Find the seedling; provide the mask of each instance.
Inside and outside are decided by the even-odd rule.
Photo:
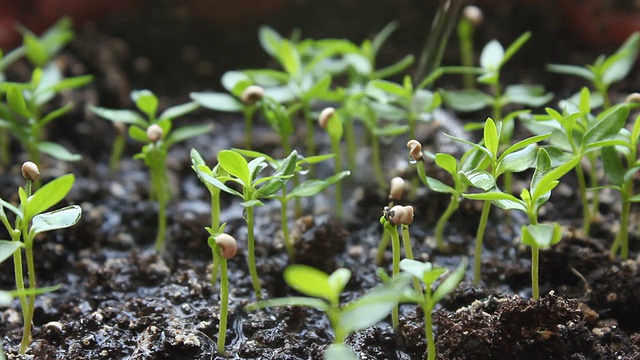
[[[41,233],[70,227],[78,222],[83,211],[78,205],[70,205],[54,211],[44,212],[63,199],[68,193],[73,185],[75,178],[73,174],[64,175],[46,184],[36,191],[32,191],[32,184],[39,179],[39,169],[33,162],[25,162],[22,167],[22,173],[26,181],[25,187],[18,188],[20,203],[17,207],[0,198],[0,220],[8,231],[12,242],[21,245],[4,245],[9,251],[15,247],[19,248],[13,251],[15,281],[22,311],[24,328],[19,350],[21,354],[25,353],[31,341],[31,329],[35,307],[35,296],[37,291],[33,244],[35,237]],[[20,248],[24,248],[27,265],[27,274],[30,287],[26,288],[23,274],[22,255]],[[4,210],[5,208],[16,215],[12,226]]]
[[[531,271],[533,300],[537,300],[539,296],[538,279],[539,249],[543,249],[560,241],[561,237],[561,230],[559,224],[539,224],[538,215],[540,208],[547,202],[551,195],[551,191],[559,184],[559,179],[580,163],[580,156],[574,157],[565,163],[552,170],[551,157],[543,147],[537,150],[535,170],[531,180],[529,189],[523,189],[519,198],[507,193],[503,193],[496,187],[484,193],[476,194],[464,194],[467,198],[494,202],[492,203],[505,210],[518,210],[524,212],[528,217],[530,224],[522,227],[522,242],[531,247],[532,257],[532,267]]]
[[[425,285],[424,292],[421,289],[415,290],[406,289],[406,299],[419,305],[423,310],[427,343],[427,360],[436,360],[436,350],[433,332],[433,327],[432,314],[436,306],[441,299],[448,294],[453,291],[464,277],[467,265],[466,258],[464,258],[456,270],[443,280],[437,288],[433,289],[435,282],[446,272],[446,268],[440,267],[435,267],[429,262],[424,263],[419,261],[408,259],[403,259],[400,263],[400,268],[406,273],[410,274],[415,279],[417,279]]]
[[[370,327],[385,318],[398,303],[409,280],[407,276],[396,276],[369,291],[357,299],[350,302],[344,306],[340,306],[340,296],[351,276],[351,270],[344,268],[337,269],[330,275],[312,267],[304,265],[289,265],[284,272],[284,278],[286,283],[295,290],[310,297],[288,297],[271,299],[250,304],[244,308],[249,311],[253,311],[267,307],[282,306],[301,306],[319,309],[327,315],[335,336],[333,345],[343,344],[349,334]],[[342,349],[338,345],[336,349]]]
[[[318,120],[321,128],[325,129],[329,135],[331,143],[332,152],[334,156],[334,172],[339,174],[342,170],[342,160],[340,143],[343,133],[343,124],[340,116],[334,108],[329,107],[324,109],[320,114]],[[343,217],[343,210],[342,205],[343,201],[342,196],[342,187],[341,182],[337,182],[335,188],[335,203],[336,215],[339,219]]]
[[[389,202],[387,208],[392,208],[395,204],[395,202],[401,200],[404,189],[405,184],[404,179],[399,177],[395,177],[391,179],[390,184],[389,197],[388,195]],[[381,265],[384,257],[384,253],[388,246],[391,240],[390,232],[383,231],[382,237],[378,247],[376,261],[377,266]]]
[[[240,153],[230,150],[223,150],[218,153],[218,164],[225,173],[213,178],[202,166],[197,166],[196,171],[201,180],[208,186],[212,186],[242,199],[241,204],[244,208],[243,216],[247,225],[247,242],[248,264],[254,291],[258,300],[262,299],[260,281],[258,275],[255,260],[254,215],[254,207],[264,205],[260,199],[269,197],[279,191],[285,184],[285,180],[292,177],[296,167],[297,152],[293,150],[271,176],[259,177],[260,173],[269,166],[263,157],[256,158],[248,162]],[[226,185],[225,182],[232,182],[242,187],[242,192]]]
[[[73,107],[73,103],[70,102],[59,108],[48,113],[44,113],[46,106],[56,95],[62,91],[83,86],[92,81],[93,77],[89,75],[63,79],[60,71],[55,65],[51,64],[43,68],[37,68],[33,70],[31,81],[27,83],[4,82],[0,84],[0,92],[5,93],[5,102],[0,104],[0,128],[5,128],[18,140],[26,150],[29,156],[34,162],[39,163],[40,154],[43,153],[64,161],[75,161],[80,159],[79,155],[71,153],[61,145],[53,142],[44,141],[43,136],[44,127],[48,124],[69,112]]]
[[[408,226],[412,223],[414,215],[413,207],[407,206],[396,205],[391,208],[385,207],[380,222],[383,226],[385,232],[389,233],[392,245],[393,260],[392,265],[392,275],[395,276],[400,273],[400,265],[401,248],[397,226],[402,225],[403,229],[403,237],[405,256],[410,259],[413,259],[413,255],[408,230]],[[399,323],[399,315],[397,304],[392,310],[392,324],[394,329],[398,329]],[[414,285],[418,290],[420,285],[414,281]],[[406,227],[406,237],[404,233],[405,225]]]
[[[483,19],[483,14],[480,8],[476,6],[469,5],[464,7],[457,26],[457,32],[458,36],[461,61],[462,66],[467,67],[474,67],[474,62],[473,38],[474,36],[475,28],[481,26]],[[464,74],[464,88],[471,89],[475,87],[475,80],[472,74]]]
[[[214,257],[217,257],[217,261],[214,259],[214,264],[219,263],[220,279],[220,307],[218,332],[217,351],[219,355],[224,355],[225,351],[225,344],[227,324],[227,316],[229,296],[229,283],[227,271],[227,261],[235,256],[237,249],[237,244],[235,238],[225,233],[216,232],[223,229],[218,229],[206,228],[210,235],[208,239],[208,244],[212,249]]]
[[[161,115],[157,116],[159,100],[149,89],[131,92],[131,98],[138,109],[145,117],[132,110],[117,110],[98,107],[91,107],[92,112],[99,116],[111,121],[129,124],[129,136],[133,139],[144,144],[140,153],[136,154],[133,158],[143,160],[149,169],[151,180],[151,196],[158,202],[158,230],[155,242],[155,248],[157,252],[162,252],[166,235],[167,218],[166,213],[171,194],[166,167],[166,158],[171,145],[212,131],[212,125],[197,125],[183,126],[174,130],[173,120],[195,110],[199,107],[195,101],[167,108]]]
[[[629,73],[635,64],[640,48],[640,32],[633,32],[614,54],[608,57],[600,55],[593,64],[584,66],[551,64],[547,66],[547,69],[552,72],[577,76],[585,79],[590,82],[593,87],[602,99],[604,110],[612,106],[608,91],[610,86],[614,83],[626,78]]]
[[[637,157],[637,152],[639,143],[640,129],[640,117],[637,117],[630,132],[624,129],[616,139],[612,139],[609,144],[601,149],[602,157],[602,161],[605,173],[611,184],[603,187],[608,187],[614,189],[619,192],[622,202],[620,217],[620,229],[616,235],[615,239],[610,251],[612,257],[619,253],[622,259],[628,259],[628,230],[631,204],[635,202],[640,202],[640,195],[634,194],[633,187],[633,179],[634,175],[640,168],[640,162]],[[622,153],[624,160],[624,164],[619,154]]]
[[[596,168],[598,155],[597,151],[604,146],[611,145],[611,139],[618,135],[624,126],[629,113],[629,107],[625,104],[616,105],[602,112],[597,116],[591,115],[591,97],[588,88],[583,88],[578,99],[566,101],[565,109],[562,114],[550,108],[546,109],[547,115],[536,116],[532,119],[527,119],[524,123],[530,131],[537,134],[544,133],[552,133],[547,140],[553,147],[550,153],[556,162],[562,162],[573,156],[587,157],[592,167],[589,186],[595,190],[591,205],[587,196],[587,180],[582,166],[578,165],[575,169],[579,186],[583,212],[583,227],[585,234],[589,234],[593,216],[597,213],[598,200],[597,191],[599,187]]]
[[[500,129],[492,119],[488,118],[485,123],[483,145],[478,144],[463,139],[451,137],[456,140],[470,145],[482,154],[484,158],[478,167],[471,170],[459,172],[470,185],[488,192],[495,187],[499,176],[505,173],[511,173],[525,171],[535,163],[537,142],[547,139],[550,134],[537,135],[522,140],[512,145],[500,153],[499,149]],[[476,236],[476,245],[474,259],[474,283],[478,284],[480,280],[482,253],[482,245],[491,205],[491,201],[485,200]]]

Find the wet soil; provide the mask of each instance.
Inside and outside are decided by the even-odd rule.
[[[189,148],[197,148],[212,167],[218,150],[242,146],[242,121],[233,116],[200,111],[182,123],[214,122],[215,132],[174,146],[168,159],[175,194],[170,206],[166,250],[160,255],[154,252],[156,205],[148,199],[148,174],[142,162],[125,158],[116,175],[109,175],[106,163],[114,131],[111,124],[85,113],[82,104],[129,108],[128,91],[146,86],[160,94],[163,107],[183,103],[190,91],[218,87],[206,84],[224,69],[264,66],[263,57],[235,61],[228,53],[212,66],[204,40],[183,41],[203,29],[200,21],[185,29],[185,19],[167,11],[155,11],[146,19],[119,19],[95,28],[85,28],[60,60],[68,73],[95,73],[95,84],[64,96],[77,102],[77,110],[50,130],[49,137],[84,155],[82,161],[64,164],[50,159],[42,166],[44,181],[71,171],[78,179],[66,202],[83,206],[82,221],[72,228],[38,237],[35,248],[39,286],[64,284],[61,290],[37,297],[32,346],[25,357],[16,355],[23,330],[17,301],[1,312],[0,331],[9,359],[218,359],[216,344],[219,315],[219,293],[209,280],[211,256],[204,227],[209,225],[209,195],[190,168]],[[573,179],[568,175],[566,184],[556,191],[541,220],[561,222],[565,236],[559,244],[541,252],[540,281],[542,297],[537,301],[530,300],[530,252],[519,243],[518,229],[524,218],[492,210],[483,259],[483,283],[472,286],[470,273],[454,292],[443,299],[434,316],[438,359],[640,359],[640,242],[635,228],[630,232],[631,260],[610,259],[607,250],[617,230],[618,207],[615,196],[604,193],[600,217],[588,238],[579,229],[581,217]],[[345,182],[345,216],[337,219],[332,212],[332,189],[304,204],[304,216],[298,219],[289,214],[297,261],[330,272],[340,267],[349,267],[353,275],[340,300],[346,304],[378,283],[375,260],[382,229],[378,221],[386,201],[386,192],[371,185],[365,165],[361,172]],[[333,338],[328,319],[318,310],[295,307],[276,308],[249,313],[243,307],[255,300],[246,263],[246,228],[238,201],[224,195],[222,219],[228,224],[226,230],[240,240],[238,255],[229,262],[231,293],[226,351],[230,359],[320,359]],[[473,252],[475,229],[481,211],[477,203],[464,201],[444,233],[453,250],[445,255],[433,248],[433,225],[447,204],[447,197],[417,189],[412,196],[401,200],[416,207],[416,217],[411,229],[415,258],[452,269]],[[346,339],[361,359],[424,359],[426,348],[422,311],[414,305],[402,305],[399,332],[394,332],[388,319]],[[283,282],[282,273],[289,262],[281,239],[279,204],[268,202],[256,212],[257,264],[265,298],[298,295]],[[182,54],[161,62],[139,32],[125,30],[137,21],[141,30],[151,20],[156,38],[166,36],[167,44],[187,43]],[[399,140],[386,145],[385,162],[390,174],[413,175],[404,155],[404,141]],[[15,202],[17,187],[21,184],[18,165],[24,159],[15,143],[15,160],[0,179],[0,195]],[[279,155],[279,141],[263,123],[256,124],[254,148]],[[241,38],[257,48],[255,28],[246,39],[239,33],[215,40],[231,44],[229,52],[250,46],[236,42]],[[0,288],[13,289],[13,265],[8,261],[0,265]],[[419,132],[434,141],[431,147],[440,141],[434,125],[422,125]],[[560,83],[554,77],[555,93],[567,93],[575,83]],[[319,153],[330,151],[328,140],[318,133]],[[381,268],[391,271],[391,251],[387,248]],[[177,25],[170,31],[154,22],[155,18]],[[320,178],[331,172],[331,164],[318,167]],[[394,46],[411,51],[409,39]],[[127,155],[137,152],[136,144],[128,143]],[[292,143],[303,146],[302,130]],[[367,165],[367,150],[357,156]],[[202,52],[190,58],[194,49]],[[633,88],[633,82],[620,87]]]

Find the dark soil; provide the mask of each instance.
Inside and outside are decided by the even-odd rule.
[[[64,231],[47,234],[35,241],[38,286],[64,284],[61,290],[37,297],[32,345],[27,356],[16,356],[23,329],[17,300],[1,313],[0,332],[9,359],[215,359],[220,294],[208,279],[211,256],[204,227],[210,225],[209,194],[190,168],[189,148],[197,148],[211,166],[219,149],[242,146],[242,121],[233,116],[201,111],[183,122],[214,122],[215,132],[175,146],[168,157],[175,193],[169,212],[168,244],[162,256],[154,252],[156,205],[148,197],[148,175],[142,161],[124,159],[116,176],[109,176],[106,164],[114,131],[110,123],[87,114],[81,107],[87,103],[129,109],[128,91],[146,86],[161,96],[163,107],[183,103],[190,91],[216,88],[215,79],[226,69],[265,66],[265,55],[248,55],[250,47],[259,52],[255,27],[248,26],[233,34],[216,37],[216,49],[205,46],[208,40],[195,34],[215,34],[223,30],[162,7],[142,16],[110,20],[94,28],[85,28],[61,58],[68,73],[95,73],[95,84],[67,95],[77,101],[77,111],[50,130],[49,137],[83,154],[83,161],[65,164],[49,159],[41,168],[45,181],[71,171],[78,179],[66,202],[83,206],[81,223]],[[561,222],[566,237],[557,245],[541,252],[541,299],[532,302],[530,288],[530,252],[519,243],[518,230],[523,220],[514,213],[505,227],[505,212],[492,211],[483,260],[483,285],[475,286],[465,281],[443,301],[435,314],[438,359],[640,359],[640,244],[635,228],[631,232],[631,260],[610,259],[607,249],[614,237],[618,207],[615,196],[603,200],[600,219],[587,239],[579,229],[581,217],[572,177],[561,191],[556,191],[542,219]],[[304,201],[305,217],[290,220],[297,261],[330,272],[342,266],[351,269],[353,275],[341,299],[346,304],[377,284],[375,257],[382,231],[378,219],[386,202],[385,190],[373,188],[363,160],[360,173],[345,182],[345,218],[337,218],[331,213],[332,189],[312,201]],[[320,359],[333,338],[327,317],[315,309],[284,307],[248,313],[243,307],[254,300],[245,255],[246,229],[238,200],[223,196],[223,219],[227,231],[239,240],[239,254],[229,262],[231,293],[226,349],[230,359]],[[433,249],[433,227],[448,198],[419,189],[414,197],[401,200],[416,207],[416,217],[411,229],[415,258],[452,269],[473,252],[475,230],[480,211],[477,203],[465,201],[444,232],[453,252],[444,255]],[[426,351],[423,315],[415,305],[402,305],[399,333],[394,333],[389,320],[350,336],[346,342],[364,359],[423,359]],[[257,263],[265,298],[296,295],[282,280],[282,272],[289,263],[281,238],[279,203],[268,203],[256,211]],[[22,184],[18,166],[24,159],[17,144],[13,144],[16,158],[0,179],[0,196],[15,203],[17,187]],[[389,174],[415,174],[406,166],[404,139],[387,145],[385,159]],[[256,123],[254,148],[281,156],[279,142],[263,122]],[[14,288],[11,260],[0,266],[0,288]],[[392,48],[415,53],[423,41],[407,39],[405,32]],[[549,79],[557,94],[574,92],[575,83]],[[439,132],[429,124],[419,130],[433,141],[430,148],[440,141]],[[357,42],[384,26],[384,22],[360,34],[361,26],[351,33]],[[570,56],[581,59],[594,55],[576,46]],[[327,138],[318,134],[319,153],[330,151]],[[321,25],[312,22],[309,36],[320,37]],[[391,252],[388,248],[382,268],[390,272]],[[504,36],[508,42],[520,33],[518,25]],[[532,79],[518,69],[506,77]],[[319,166],[319,177],[325,176],[332,166]],[[130,156],[138,150],[132,142],[126,150]],[[19,64],[12,75],[19,77],[24,70]],[[413,5],[405,5],[403,16],[408,17]],[[572,43],[572,38],[559,38],[558,44]],[[632,81],[619,88],[637,88]],[[295,137],[294,144],[302,146],[302,137]],[[196,58],[183,54],[196,49]],[[238,51],[250,59],[231,56]],[[374,18],[384,18],[382,8]],[[297,3],[286,14],[303,6]]]

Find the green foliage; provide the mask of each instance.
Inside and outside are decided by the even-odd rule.
[[[446,269],[441,267],[434,267],[430,262],[424,262],[408,259],[403,259],[400,263],[401,270],[420,280],[425,286],[424,291],[421,293],[412,289],[405,289],[405,300],[418,304],[423,310],[425,322],[425,329],[427,341],[427,359],[432,360],[436,359],[436,350],[433,332],[432,313],[437,303],[445,296],[454,290],[464,277],[467,264],[466,258],[463,259],[458,268],[445,279],[433,291],[433,286],[440,277],[445,273]]]
[[[53,180],[31,194],[32,181],[28,180],[25,188],[19,187],[18,192],[20,203],[17,207],[0,198],[0,220],[11,237],[11,241],[0,240],[0,262],[13,255],[16,288],[16,293],[20,300],[23,316],[24,329],[22,341],[20,345],[20,353],[25,353],[31,341],[31,325],[33,318],[36,294],[57,289],[51,288],[38,289],[36,285],[36,278],[33,253],[33,242],[37,234],[49,231],[67,228],[77,223],[81,217],[82,209],[76,205],[71,205],[52,211],[46,211],[62,200],[69,192],[75,181],[75,175],[67,174]],[[25,288],[23,274],[21,249],[25,250],[28,271],[29,287]],[[13,224],[4,209],[14,214]]]
[[[316,308],[326,313],[335,334],[334,344],[342,344],[349,334],[369,327],[384,319],[400,300],[409,279],[407,276],[397,276],[367,292],[359,298],[341,306],[339,302],[339,297],[351,276],[350,270],[342,268],[337,270],[330,275],[311,267],[304,265],[290,265],[285,269],[284,278],[288,285],[298,292],[312,297],[285,297],[256,302],[245,307],[248,311],[277,306],[302,306]]]
[[[0,84],[0,93],[4,94],[4,102],[0,102],[0,128],[5,128],[24,146],[33,162],[39,163],[39,154],[43,153],[64,161],[75,161],[80,159],[79,155],[71,153],[61,145],[52,142],[48,142],[43,139],[43,134],[45,126],[69,112],[73,107],[73,103],[68,103],[57,109],[45,114],[45,109],[54,97],[62,91],[83,86],[92,81],[93,77],[88,75],[68,78],[64,79],[59,69],[55,65],[51,64],[43,68],[37,68],[33,71],[31,81],[26,83],[4,82]]]

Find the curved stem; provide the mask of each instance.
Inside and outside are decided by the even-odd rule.
[[[400,241],[396,226],[386,221],[384,227],[385,231],[389,232],[392,240],[393,264],[393,269],[392,273],[394,276],[400,272],[399,264],[400,262]],[[392,311],[392,321],[393,329],[396,330],[399,328],[399,308],[396,303]]]
[[[491,201],[485,200],[484,202],[480,220],[478,227],[476,238],[476,242],[474,260],[474,284],[479,284],[481,275],[482,256],[483,240],[486,228],[491,207]]]
[[[248,264],[253,288],[256,295],[257,300],[262,300],[261,293],[261,288],[260,281],[258,277],[256,265],[255,260],[255,250],[254,227],[254,216],[253,207],[246,207],[246,215],[247,231],[248,235],[247,240]]]
[[[385,251],[388,246],[391,239],[390,240],[390,235],[387,231],[383,231],[383,234],[380,242],[378,246],[378,249],[376,257],[376,265],[380,266],[383,260]]]
[[[227,323],[227,318],[229,295],[229,283],[227,271],[227,260],[220,257],[220,310],[219,319],[217,348],[218,354],[224,355],[225,351],[225,346]]]
[[[438,250],[442,252],[446,250],[446,248],[443,237],[444,232],[444,228],[448,221],[452,215],[457,209],[459,205],[459,198],[456,194],[452,194],[451,199],[446,209],[442,214],[438,220],[436,225],[435,232],[436,242]]]

